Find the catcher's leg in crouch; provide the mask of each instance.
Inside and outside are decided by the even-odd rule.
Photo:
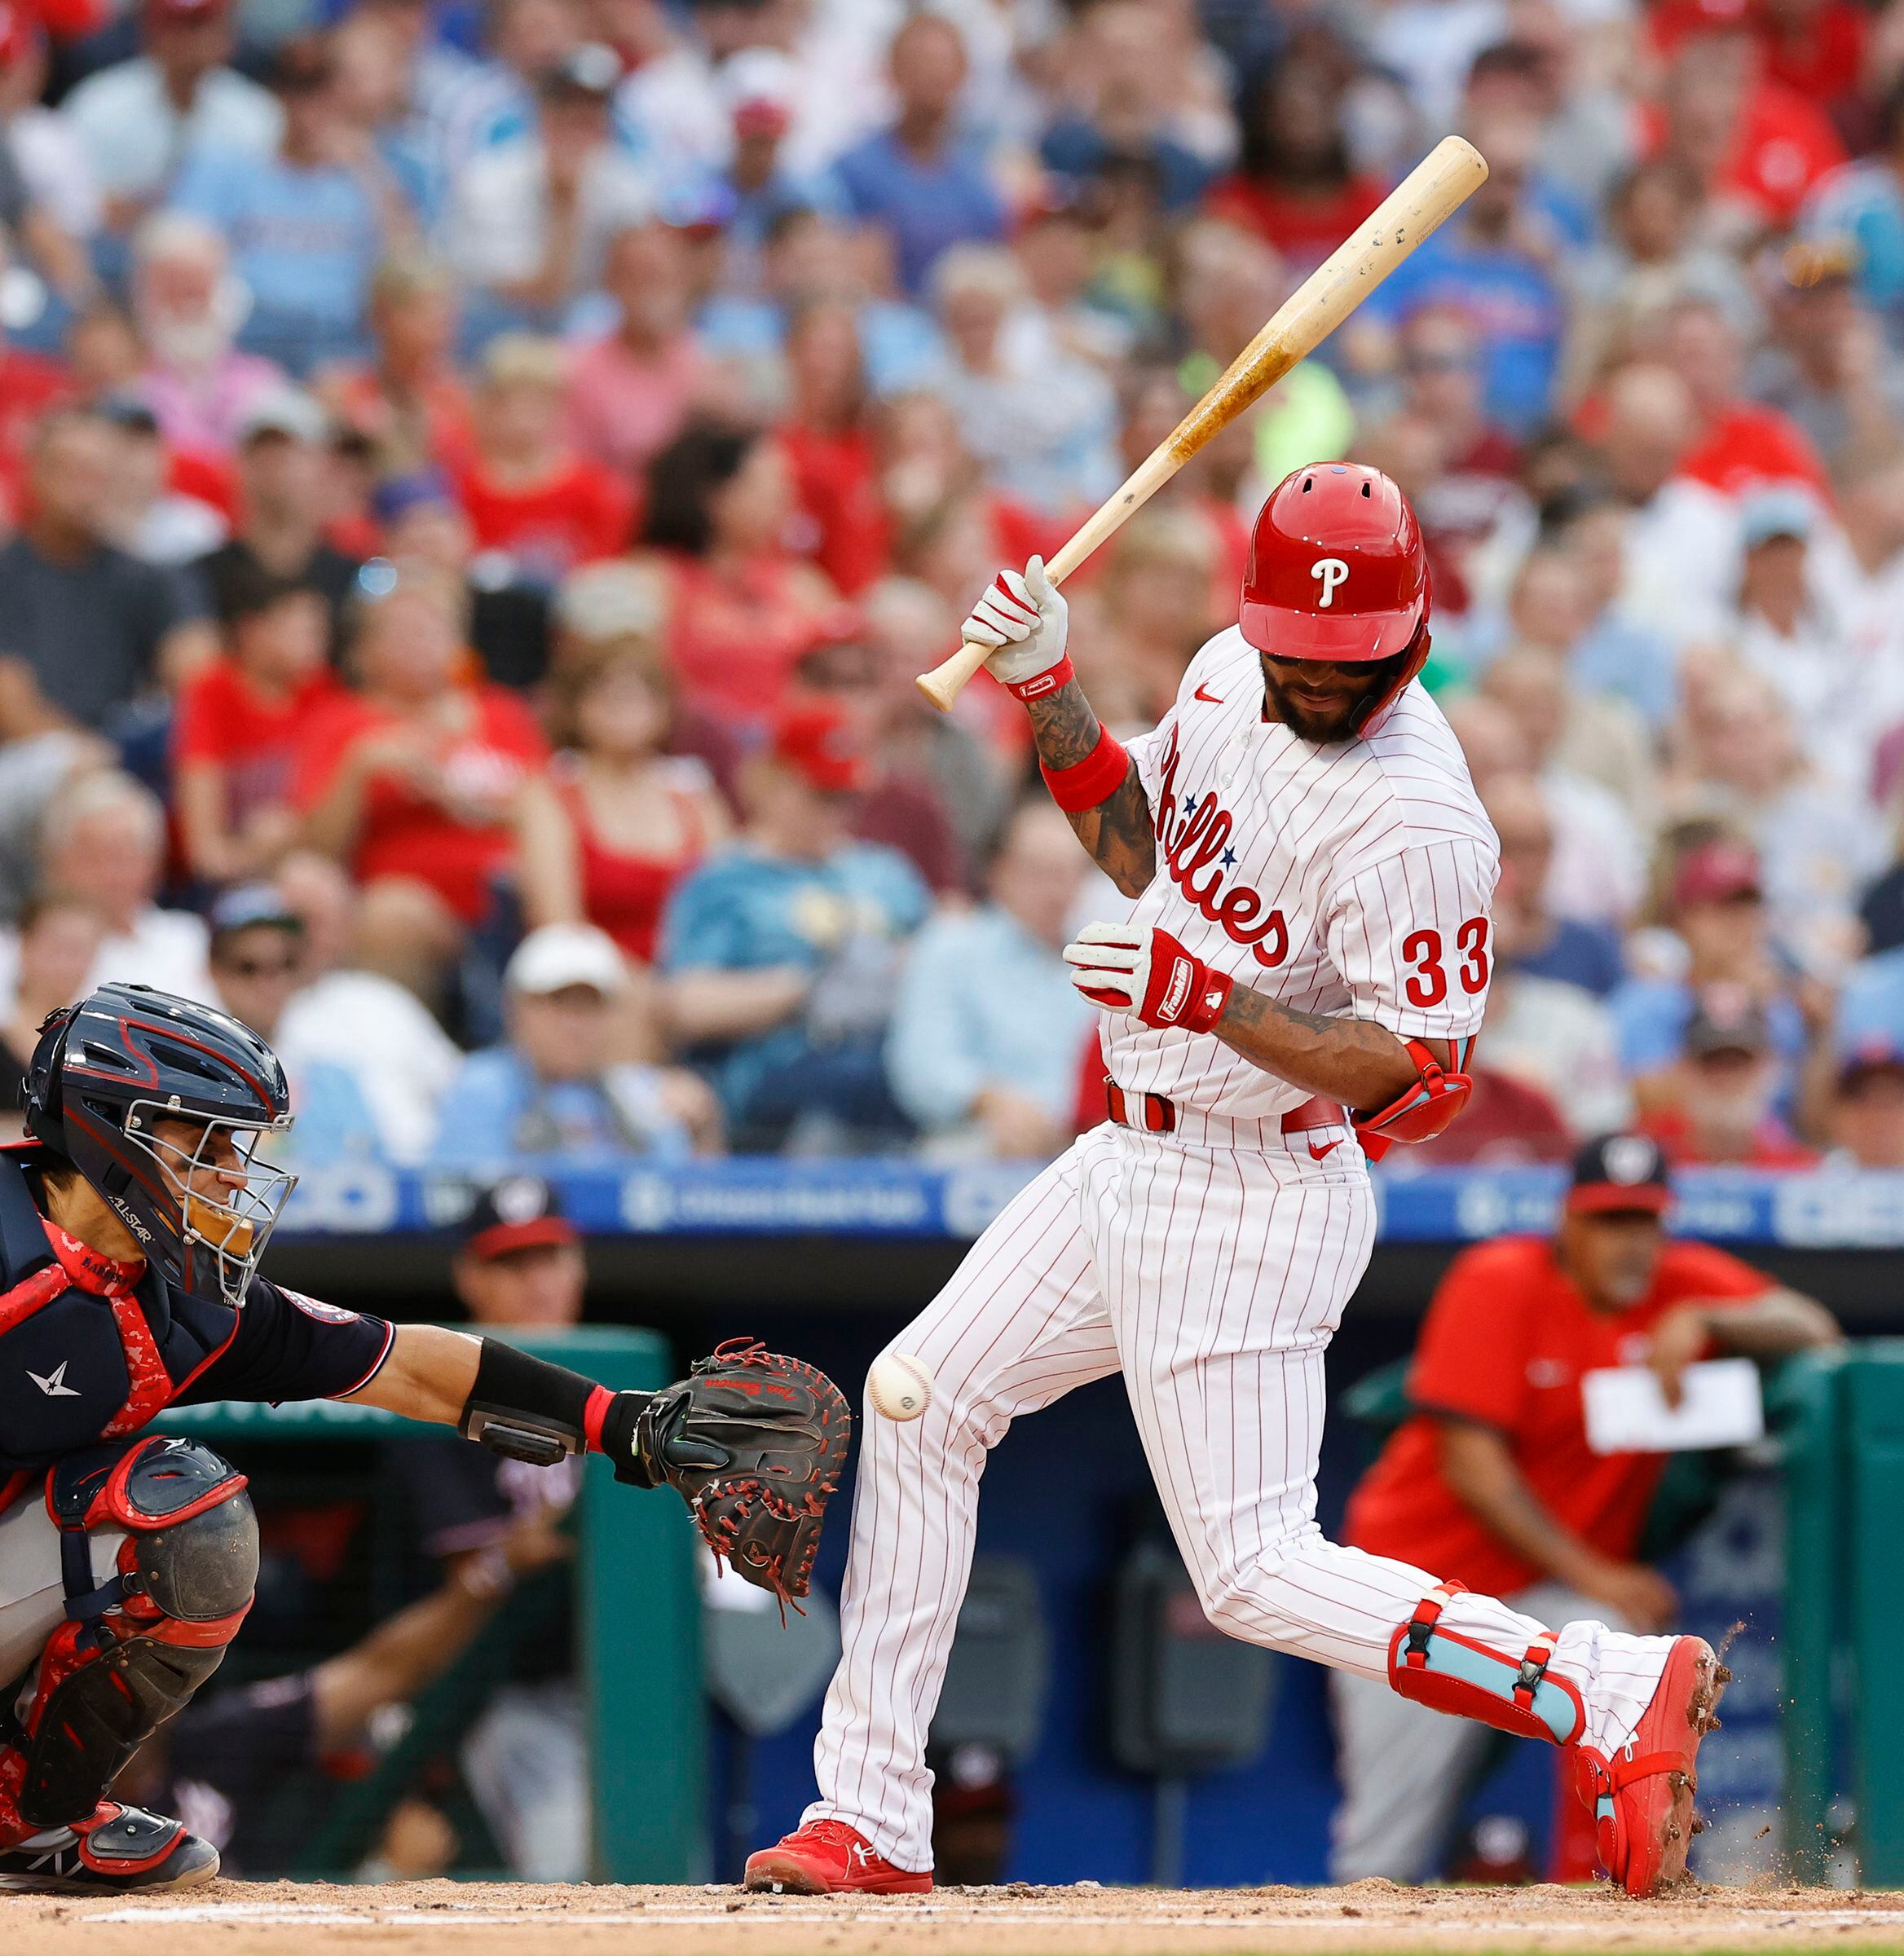
[[[815,1752],[820,1794],[799,1832],[749,1861],[749,1886],[886,1890],[928,1887],[932,1812],[923,1749],[969,1570],[982,1465],[1012,1421],[1112,1370],[1122,1369],[1148,1460],[1207,1615],[1229,1633],[1391,1683],[1405,1695],[1579,1747],[1602,1804],[1602,1851],[1630,1887],[1649,1888],[1683,1861],[1692,1753],[1717,1685],[1710,1650],[1694,1639],[1638,1638],[1578,1622],[1554,1634],[1496,1600],[1441,1588],[1431,1574],[1329,1544],[1316,1526],[1313,1480],[1324,1414],[1324,1348],[1366,1263],[1373,1235],[1373,1195],[1350,1141],[1320,1165],[1302,1154],[1196,1148],[1108,1126],[1088,1134],[1016,1199],[985,1232],[943,1293],[896,1342],[932,1368],[932,1403],[915,1422],[865,1420],[842,1618],[843,1650]],[[1624,1767],[1606,1764],[1632,1740],[1636,1756]]]

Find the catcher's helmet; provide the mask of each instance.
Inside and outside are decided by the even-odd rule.
[[[1421,670],[1428,654],[1429,575],[1421,531],[1413,511],[1395,483],[1377,470],[1360,465],[1327,462],[1302,468],[1285,478],[1265,503],[1253,527],[1239,617],[1241,636],[1256,649],[1275,658],[1360,664],[1401,657],[1398,676],[1360,715],[1364,728]]]
[[[25,1123],[29,1134],[70,1162],[122,1220],[153,1262],[183,1288],[239,1306],[297,1177],[253,1156],[260,1139],[291,1127],[288,1086],[281,1064],[268,1045],[228,1013],[142,985],[109,983],[45,1020],[27,1073]],[[214,1143],[223,1134],[234,1143],[247,1177],[243,1188],[215,1185]],[[168,1119],[191,1123],[200,1130],[186,1143],[156,1134],[155,1122]],[[209,1186],[194,1188],[195,1173]]]

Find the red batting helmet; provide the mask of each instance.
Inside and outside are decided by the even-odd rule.
[[[1283,481],[1264,504],[1253,529],[1240,610],[1239,628],[1248,643],[1273,657],[1347,663],[1372,663],[1407,654],[1396,682],[1364,714],[1364,725],[1390,703],[1425,664],[1428,651],[1429,575],[1421,531],[1413,511],[1397,486],[1382,473],[1363,465],[1326,462],[1298,469]]]

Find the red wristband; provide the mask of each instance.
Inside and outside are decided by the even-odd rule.
[[[1064,769],[1054,769],[1040,762],[1042,776],[1058,806],[1068,814],[1086,812],[1105,801],[1121,786],[1130,769],[1128,751],[1106,729],[1100,728],[1100,740],[1091,753],[1083,760]]]
[[[584,1452],[599,1452],[603,1451],[602,1429],[604,1420],[615,1395],[610,1390],[595,1384],[584,1405],[583,1422]]]
[[[1050,695],[1072,681],[1075,676],[1073,665],[1067,655],[1057,665],[1022,682],[1008,684],[1007,689],[1020,700],[1025,702]]]

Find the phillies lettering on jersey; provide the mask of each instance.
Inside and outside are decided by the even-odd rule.
[[[1258,962],[1267,968],[1281,963],[1288,953],[1288,930],[1280,910],[1257,921],[1263,905],[1259,892],[1246,884],[1234,882],[1219,902],[1215,896],[1223,881],[1223,861],[1236,860],[1227,844],[1235,824],[1210,793],[1180,821],[1175,788],[1179,760],[1176,731],[1171,728],[1154,822],[1163,866],[1186,897],[1209,921],[1219,924],[1237,944],[1250,946]],[[1207,879],[1200,886],[1197,879],[1207,871]]]
[[[1488,914],[1498,867],[1494,838],[1446,720],[1418,685],[1408,687],[1373,733],[1319,746],[1263,717],[1264,686],[1258,654],[1234,628],[1209,641],[1188,666],[1173,709],[1156,731],[1129,744],[1151,807],[1158,845],[1158,874],[1128,913],[1132,921],[1160,926],[1216,970],[1299,1010],[1372,1018],[1404,1037],[1460,1039],[1479,1032],[1492,963]],[[1307,1095],[1242,1058],[1215,1038],[1110,1015],[1103,1032],[1111,1075],[1126,1091],[1145,1090],[1231,1120],[1261,1120],[1295,1107]]]

